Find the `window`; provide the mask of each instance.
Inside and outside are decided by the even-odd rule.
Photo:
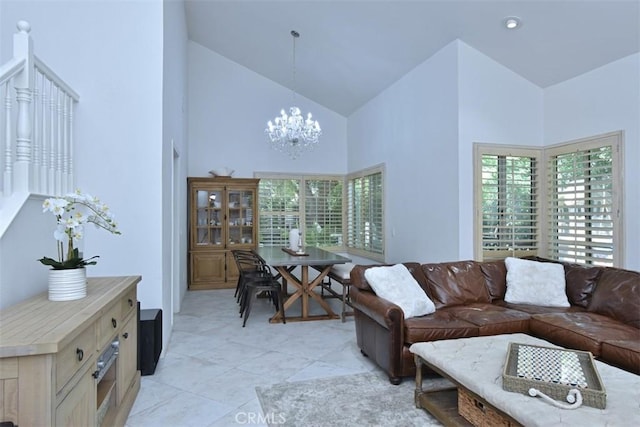
[[[305,200],[304,211],[306,244],[321,247],[343,247],[343,179],[304,179],[305,191]]]
[[[518,257],[537,254],[539,243],[538,214],[538,178],[539,150],[516,149],[512,148],[508,150],[503,147],[493,147],[476,145],[477,177],[477,193],[476,210],[481,212],[477,217],[477,229],[481,230],[480,246],[477,250],[484,260],[502,259],[508,256]]]
[[[259,244],[287,246],[289,229],[298,227],[302,230],[304,245],[314,246],[337,250],[346,250],[351,253],[373,259],[384,261],[383,165],[346,176],[346,187],[344,176],[327,176],[272,174],[255,174],[260,179],[259,190]]]
[[[298,227],[300,223],[300,199],[299,195],[300,179],[261,179],[259,183],[259,190],[258,194],[259,202],[259,244],[269,245],[287,246],[288,242],[288,231],[292,228]]]
[[[377,259],[384,259],[384,218],[383,165],[349,175],[347,181],[347,246],[350,252]]]
[[[299,228],[303,234],[304,245],[338,249],[343,249],[343,177],[325,176],[264,175],[257,175],[261,179],[259,185],[259,207],[260,211],[259,242],[265,245],[288,246],[288,233],[291,228]]]
[[[552,258],[570,262],[610,266],[615,265],[621,261],[621,234],[618,229],[620,225],[619,195],[621,191],[620,163],[620,144],[621,134],[617,133],[581,141],[571,144],[552,147],[546,150],[547,166],[547,188],[548,198],[547,213],[548,221],[547,242],[547,255]]]
[[[539,149],[525,149],[503,146],[476,144],[474,152],[475,170],[476,218],[475,248],[476,258],[484,260],[499,259],[509,256],[537,255],[563,261],[597,265],[618,265],[623,258],[622,226],[619,197],[622,192],[621,164],[622,132],[617,132],[587,139]]]

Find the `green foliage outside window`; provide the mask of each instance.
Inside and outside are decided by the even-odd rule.
[[[536,162],[534,158],[514,156],[490,155],[484,154],[482,158],[482,213],[483,251],[507,251],[535,249],[537,245],[537,231]]]
[[[259,234],[261,243],[265,245],[274,245],[287,246],[289,232],[293,227],[302,230],[304,245],[322,247],[342,247],[342,215],[343,183],[342,179],[312,177],[314,178],[273,178],[261,179],[259,187],[260,227]]]

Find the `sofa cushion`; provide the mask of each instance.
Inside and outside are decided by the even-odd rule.
[[[564,264],[565,271],[566,289],[567,296],[571,305],[574,305],[586,308],[589,305],[599,277],[602,271],[602,267],[588,267],[576,264],[568,264]]]
[[[426,278],[429,290],[429,294],[432,298],[437,308],[459,305],[476,302],[481,302],[486,303],[490,302],[490,296],[485,284],[485,280],[480,267],[480,263],[473,261],[461,261],[454,262],[427,264],[422,264],[422,270]]]
[[[381,264],[373,264],[374,265],[356,265],[351,269],[350,278],[351,285],[363,290],[373,292],[373,289],[371,288],[364,275],[365,271],[369,268],[377,266],[381,266]],[[403,264],[410,272],[423,289],[427,290],[427,284],[421,269],[421,264],[414,262],[405,262]],[[392,264],[382,264],[389,266]]]
[[[435,312],[435,306],[408,270],[403,264],[398,264],[391,266],[372,267],[366,270],[364,274],[368,282],[378,296],[387,300],[399,306],[403,311],[405,319],[417,316],[420,316]]]
[[[478,326],[478,331],[480,336],[493,335],[511,333],[527,333],[529,330],[529,323],[530,315],[526,313],[486,303],[474,303],[469,305],[450,307],[449,310],[457,318]]]
[[[562,264],[565,271],[566,291],[568,299],[571,305],[575,305],[587,308],[599,277],[602,271],[602,267],[591,267],[580,264],[573,264],[549,259],[536,256],[529,256],[522,258],[542,262],[548,262]]]
[[[640,340],[640,330],[603,315],[587,312],[568,312],[566,313],[553,313],[532,315],[529,325],[531,332],[536,336],[567,348],[571,348],[591,352],[594,356],[599,357],[601,353],[600,345],[603,340]]]
[[[640,340],[608,340],[601,343],[601,359],[609,363],[634,373],[640,375]]]
[[[558,313],[571,312],[583,312],[587,309],[578,306],[562,307],[550,307],[526,304],[520,304],[508,303],[502,300],[492,302],[492,304],[503,307],[524,312],[530,314]]]
[[[504,260],[497,260],[480,263],[480,267],[484,277],[486,285],[492,301],[504,299],[506,288],[506,274],[507,272]]]
[[[528,304],[545,306],[566,307],[570,306],[566,293],[566,285],[563,266],[555,263],[545,263],[509,257],[505,261],[507,272],[507,288],[504,300],[509,303]]]
[[[474,337],[479,335],[479,327],[463,320],[456,318],[449,308],[438,309],[435,313],[433,313],[425,316],[405,319],[404,326],[404,340],[406,344],[428,341],[463,338],[464,337]]]
[[[606,315],[622,322],[640,329],[640,272],[625,270],[617,268],[604,268],[598,281],[590,303],[588,307],[588,311]]]

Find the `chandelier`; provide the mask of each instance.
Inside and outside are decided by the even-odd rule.
[[[299,108],[295,106],[296,82],[295,51],[296,39],[301,35],[296,31],[292,29],[291,34],[293,38],[293,105],[289,110],[288,115],[283,108],[280,112],[280,116],[275,118],[273,122],[269,120],[265,132],[268,136],[271,144],[273,148],[288,154],[293,159],[297,158],[304,150],[313,148],[318,142],[319,137],[322,133],[319,123],[312,119],[312,114],[308,112],[306,120],[304,119]]]

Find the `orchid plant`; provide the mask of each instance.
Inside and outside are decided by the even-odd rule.
[[[51,212],[56,217],[57,225],[54,236],[58,244],[58,259],[44,257],[38,260],[43,264],[50,266],[56,270],[81,268],[90,265],[96,265],[95,256],[84,260],[73,243],[83,238],[84,224],[92,223],[98,228],[102,228],[113,234],[121,234],[114,219],[107,205],[103,203],[97,198],[87,194],[83,194],[80,190],[60,198],[48,198],[43,203],[43,212]],[[65,257],[64,243],[68,243]]]

